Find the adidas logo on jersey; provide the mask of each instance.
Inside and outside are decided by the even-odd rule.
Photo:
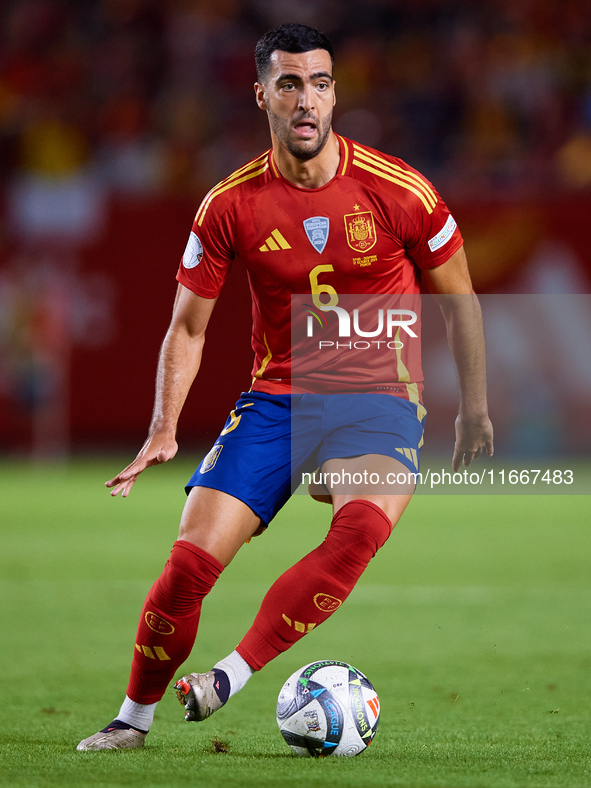
[[[278,229],[275,229],[265,242],[259,249],[260,251],[265,252],[272,251],[287,250],[292,248]]]

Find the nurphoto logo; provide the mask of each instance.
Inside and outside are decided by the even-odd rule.
[[[326,340],[319,340],[319,349],[344,347],[358,349],[381,348],[382,344],[389,349],[401,350],[404,345],[400,337],[402,331],[410,338],[417,339],[418,335],[410,327],[417,322],[418,316],[414,310],[397,308],[393,309],[377,309],[377,317],[373,322],[372,330],[364,330],[360,325],[359,309],[352,309],[352,315],[343,307],[327,304],[316,307],[323,313],[332,312],[336,314],[338,319],[338,338],[349,338],[353,335],[363,339],[354,342],[343,343]],[[320,316],[314,311],[309,304],[303,304],[305,309],[308,313],[306,334],[308,338],[314,337],[315,321],[323,328],[328,328],[328,322],[324,315]],[[365,328],[370,328],[370,324],[365,323]],[[373,339],[370,343],[367,339]]]

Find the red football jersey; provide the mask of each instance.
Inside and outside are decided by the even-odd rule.
[[[463,244],[456,222],[434,188],[422,175],[401,160],[338,136],[341,152],[338,172],[328,184],[316,189],[300,189],[281,176],[270,149],[238,170],[208,192],[199,208],[177,276],[178,281],[201,297],[216,298],[232,263],[237,258],[247,269],[253,303],[252,345],[255,353],[252,389],[265,392],[318,391],[317,381],[338,382],[340,390],[387,391],[418,402],[422,378],[419,355],[404,359],[400,346],[409,333],[404,327],[386,337],[387,303],[377,298],[374,305],[384,307],[384,339],[396,356],[394,365],[383,365],[360,354],[368,343],[376,356],[388,346],[373,339],[364,343],[353,331],[351,349],[343,368],[319,352],[331,348],[326,344],[314,356],[313,347],[318,349],[319,334],[311,339],[312,323],[323,321],[334,333],[337,320],[336,310],[323,311],[322,304],[337,305],[352,294],[380,297],[389,294],[406,294],[407,298],[420,294],[420,271],[444,264]],[[307,299],[294,299],[294,306],[309,331],[298,329],[292,337],[292,298],[293,294],[309,294]],[[357,324],[367,331],[376,324],[378,313],[372,308],[370,317],[357,315]],[[335,337],[345,348],[345,333]],[[344,383],[351,372],[354,383],[349,387]],[[362,342],[356,358],[354,341]],[[292,346],[296,374],[292,377]],[[351,309],[358,304],[347,299]]]

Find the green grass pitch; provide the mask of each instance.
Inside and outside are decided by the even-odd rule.
[[[183,723],[181,707],[170,692],[159,705],[155,724],[143,751],[78,753],[75,744],[112,720],[124,695],[139,609],[150,584],[159,573],[174,539],[184,498],[182,486],[193,466],[183,459],[145,473],[127,500],[111,499],[101,483],[123,464],[118,460],[79,461],[61,470],[39,470],[5,462],[0,465],[0,683],[0,784],[12,786],[141,786],[145,788],[172,786],[292,786],[346,788],[371,786],[508,788],[591,786],[591,533],[588,496],[418,496],[345,605],[330,620],[252,678],[246,688],[210,720],[198,725]],[[369,676],[380,696],[382,711],[379,731],[370,748],[357,758],[312,760],[293,757],[276,728],[274,709],[281,684],[296,668],[319,657],[349,661]],[[198,641],[186,668],[201,671],[232,650],[252,621],[264,593],[276,576],[320,541],[329,522],[329,508],[296,495],[265,534],[246,545],[205,602]]]

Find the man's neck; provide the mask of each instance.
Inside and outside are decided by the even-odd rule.
[[[336,175],[340,160],[340,146],[336,136],[332,130],[324,147],[317,156],[308,160],[298,159],[286,150],[273,134],[273,155],[278,168],[282,176],[300,189],[313,189],[322,187]]]

